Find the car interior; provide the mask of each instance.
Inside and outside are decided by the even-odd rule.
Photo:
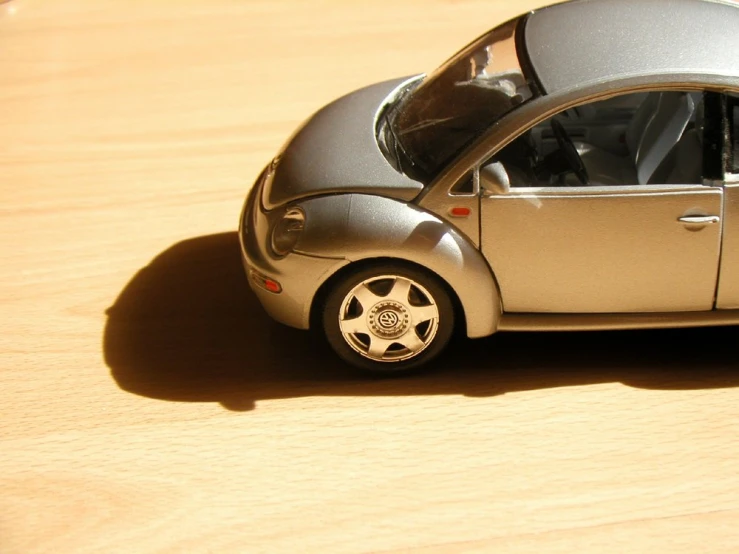
[[[546,187],[613,186],[659,184],[701,184],[703,180],[704,132],[705,121],[704,94],[700,92],[657,91],[624,95],[570,109],[534,127],[504,148],[480,169],[480,184],[483,189],[518,187]]]

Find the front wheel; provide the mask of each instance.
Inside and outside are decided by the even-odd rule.
[[[450,339],[454,326],[454,309],[448,294],[438,278],[416,269],[394,264],[385,264],[356,272],[343,279],[329,292],[323,312],[323,326],[328,342],[341,358],[358,367],[376,372],[395,373],[409,370],[429,361],[441,352]]]

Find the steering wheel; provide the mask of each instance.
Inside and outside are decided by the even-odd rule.
[[[550,124],[556,140],[565,160],[570,167],[572,171],[583,185],[589,184],[589,176],[586,168],[576,148],[561,122],[555,119],[551,119]]]

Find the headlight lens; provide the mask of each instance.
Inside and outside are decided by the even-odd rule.
[[[271,245],[274,253],[279,256],[284,256],[293,250],[304,228],[305,220],[304,212],[299,208],[289,208],[275,226],[272,233]]]

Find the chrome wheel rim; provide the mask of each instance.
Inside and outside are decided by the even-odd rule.
[[[399,275],[383,275],[363,281],[351,289],[342,302],[339,314],[339,326],[344,339],[350,347],[362,356],[378,362],[397,362],[410,359],[418,355],[432,343],[438,330],[439,320],[439,312],[436,302],[427,289],[414,280]]]

